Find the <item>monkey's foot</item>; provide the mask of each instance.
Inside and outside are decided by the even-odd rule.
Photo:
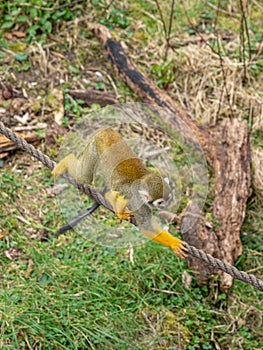
[[[176,256],[183,259],[187,257],[188,253],[188,248],[187,250],[186,244],[185,242],[178,239],[179,242],[178,242],[177,246],[172,248]]]
[[[119,222],[120,224],[123,220],[127,220],[125,221],[131,222],[132,212],[126,212],[122,213],[116,213],[116,215],[118,218],[119,220]]]
[[[128,200],[126,200],[124,196],[120,195],[119,192],[111,190],[105,194],[105,196],[106,200],[111,204],[116,215],[120,220],[120,223],[122,220],[126,220],[130,221],[132,212],[127,209],[127,206]]]
[[[54,168],[52,172],[52,174],[54,177],[58,177],[67,172],[68,170],[68,164],[70,164],[75,158],[76,157],[72,154],[70,154],[59,162]]]

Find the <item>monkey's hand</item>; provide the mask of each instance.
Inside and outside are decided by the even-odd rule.
[[[74,155],[72,154],[70,154],[60,161],[54,168],[52,172],[52,174],[54,177],[58,177],[62,175],[67,172],[68,172],[69,167],[73,165],[76,159]]]
[[[142,232],[147,236],[155,241],[171,248],[174,252],[177,257],[182,258],[186,258],[188,250],[186,247],[186,243],[175,237],[168,232],[164,230],[161,230],[158,234],[148,233],[143,230]]]
[[[105,194],[105,196],[106,200],[111,204],[113,208],[115,213],[120,220],[120,221],[125,220],[126,220],[130,221],[132,213],[132,212],[127,209],[127,206],[128,200],[126,200],[124,196],[120,195],[119,192],[111,190]]]

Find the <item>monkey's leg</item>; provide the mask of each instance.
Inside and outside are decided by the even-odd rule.
[[[54,177],[58,177],[67,172],[76,180],[80,171],[80,163],[78,159],[76,158],[74,154],[69,154],[69,155],[62,159],[55,167],[52,172],[52,174]]]
[[[95,202],[94,201],[93,205],[84,212],[80,214],[68,223],[62,227],[55,233],[54,237],[56,237],[56,238],[60,235],[76,226],[81,220],[87,216],[91,215],[100,205],[99,203]]]
[[[187,252],[186,243],[175,237],[161,227],[158,222],[157,223],[152,215],[151,210],[147,205],[142,205],[139,210],[134,211],[135,220],[141,232],[147,237],[172,249],[176,255],[181,258],[185,258],[187,256]]]
[[[113,208],[114,211],[117,216],[121,221],[124,220],[130,220],[130,219],[132,212],[127,209],[127,206],[128,200],[126,200],[124,196],[120,195],[119,192],[111,190],[105,194],[105,196],[106,200],[110,203]]]
[[[63,174],[67,172],[80,184],[89,184],[92,182],[94,173],[95,166],[98,159],[98,153],[94,147],[91,143],[86,145],[79,158],[76,158],[74,154],[70,154],[61,160],[55,167],[52,172],[52,176],[58,177]]]

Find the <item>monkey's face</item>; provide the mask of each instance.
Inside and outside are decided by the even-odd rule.
[[[169,203],[172,198],[172,194],[169,194],[168,198],[167,199],[163,198],[160,198],[152,202],[149,202],[149,204],[152,204],[155,208],[162,209],[163,209],[167,207]]]
[[[172,190],[170,186],[169,178],[163,178],[158,174],[154,174],[147,178],[147,181],[142,181],[141,186],[138,190],[140,196],[144,203],[146,203],[155,208],[162,209],[167,207],[172,198]]]
[[[162,179],[162,185],[163,189],[162,193],[162,197],[156,199],[150,202],[154,207],[159,209],[163,209],[167,207],[172,198],[172,191],[170,185],[169,179],[166,177]]]

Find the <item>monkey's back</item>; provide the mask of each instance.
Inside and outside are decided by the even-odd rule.
[[[98,154],[101,155],[108,149],[114,145],[124,141],[121,135],[116,131],[110,128],[106,128],[108,129],[103,129],[95,134],[95,143]]]
[[[132,182],[141,178],[149,173],[149,171],[143,163],[131,149],[126,142],[118,132],[110,128],[104,129],[97,133],[95,137],[95,146],[100,157],[101,168],[104,170],[103,172],[107,182],[112,188],[117,190],[125,184],[131,185]]]

